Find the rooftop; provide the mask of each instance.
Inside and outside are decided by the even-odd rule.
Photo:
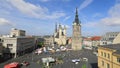
[[[113,53],[118,54],[120,54],[120,44],[107,44],[109,45],[98,46],[101,47],[102,47],[110,49],[115,50],[117,51]]]
[[[94,36],[92,37],[84,38],[84,40],[89,41],[98,41],[102,38],[99,36]]]

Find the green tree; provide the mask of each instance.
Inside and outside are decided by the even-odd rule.
[[[38,45],[39,48],[43,47],[44,43],[45,42],[39,42]]]
[[[86,68],[86,64],[85,64],[81,66],[83,67],[81,68]]]

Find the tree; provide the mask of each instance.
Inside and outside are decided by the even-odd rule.
[[[39,48],[43,47],[44,43],[45,42],[39,42],[38,45]]]
[[[86,68],[86,64],[85,64],[81,66],[83,67],[81,68]]]

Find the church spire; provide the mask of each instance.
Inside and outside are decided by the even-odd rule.
[[[75,20],[74,22],[78,24],[79,24],[78,12],[78,9],[76,8]]]

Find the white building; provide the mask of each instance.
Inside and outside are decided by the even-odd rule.
[[[84,38],[83,40],[83,44],[84,46],[93,47],[93,46],[96,47],[99,45],[100,45],[100,41],[101,37],[99,36],[91,36],[93,37]]]
[[[6,37],[2,38],[3,42],[2,42],[4,47],[9,49],[5,52],[7,53],[9,53],[14,57],[16,57],[24,54],[25,53],[33,50],[35,46],[35,42],[33,37],[27,37],[23,36],[25,37]]]
[[[120,32],[113,41],[113,44],[120,44]]]
[[[88,38],[84,38],[83,41],[83,45],[85,46],[92,47],[92,42],[91,37],[86,37]]]
[[[114,44],[113,43],[114,38],[115,39],[120,32],[108,32],[104,35],[103,35],[100,41],[100,45]]]

